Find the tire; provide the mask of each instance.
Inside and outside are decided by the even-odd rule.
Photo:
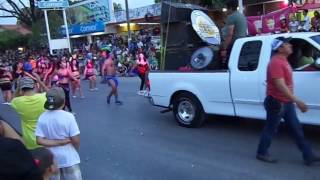
[[[173,103],[173,114],[177,122],[180,126],[187,127],[187,128],[200,127],[206,119],[206,115],[200,102],[195,96],[191,94],[183,93],[174,98]]]

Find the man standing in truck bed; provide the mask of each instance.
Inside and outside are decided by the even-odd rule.
[[[229,56],[231,52],[232,47],[236,39],[242,38],[247,36],[248,27],[247,26],[247,21],[244,15],[238,11],[237,12],[238,4],[238,0],[228,0],[226,4],[227,6],[228,11],[228,15],[226,20],[225,29],[226,32],[224,37],[222,37],[223,41],[221,45],[221,52],[220,50],[221,55],[224,59],[228,59]],[[228,62],[223,62],[226,63]]]
[[[305,103],[297,98],[293,93],[293,84],[292,69],[287,59],[290,54],[292,54],[292,46],[289,42],[291,38],[277,37],[272,44],[272,49],[275,53],[268,66],[267,73],[267,97],[265,98],[264,105],[267,113],[266,124],[261,136],[256,157],[257,159],[266,162],[273,163],[278,162],[270,156],[268,152],[273,136],[277,130],[281,120],[283,118],[291,131],[297,145],[303,155],[304,163],[308,166],[320,161],[319,157],[315,156],[311,149],[310,145],[306,142],[303,130],[296,113],[295,103],[302,112],[307,112],[308,109]]]

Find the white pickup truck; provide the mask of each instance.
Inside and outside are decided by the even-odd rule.
[[[293,74],[294,78],[294,90],[295,95],[304,101],[309,108],[308,112],[304,114],[297,110],[300,119],[302,123],[309,124],[320,125],[320,94],[320,70],[319,66],[320,56],[320,33],[301,33],[295,33],[248,37],[236,40],[233,46],[228,63],[228,68],[211,70],[209,69],[186,72],[172,71],[158,71],[150,73],[151,90],[150,94],[152,105],[163,107],[173,111],[173,115],[179,124],[186,127],[195,127],[201,125],[204,121],[207,114],[211,114],[242,117],[256,119],[265,119],[265,110],[263,106],[263,102],[266,95],[266,74],[267,66],[272,55],[271,42],[276,38],[280,36],[289,36],[293,38],[290,42],[293,46],[294,53],[288,58],[294,70]],[[306,68],[301,68],[297,67],[298,60],[307,52],[311,51],[315,63]]]

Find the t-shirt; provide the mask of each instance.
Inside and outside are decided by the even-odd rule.
[[[44,104],[46,100],[46,96],[45,92],[40,94],[35,94],[31,96],[25,96],[17,97],[12,100],[11,105],[16,111],[20,116],[23,137],[25,144],[28,149],[34,149],[41,146],[36,144],[36,139],[34,134],[37,122],[40,115],[45,111],[44,106]]]
[[[308,31],[310,30],[311,26],[311,20],[309,16],[307,14],[304,18],[303,30]]]
[[[0,135],[0,179],[3,180],[42,180],[42,176],[35,164],[31,154],[30,153],[26,148],[19,140],[2,137]]]
[[[39,118],[35,134],[39,137],[43,137],[47,139],[54,140],[60,140],[72,137],[80,134],[80,132],[74,115],[68,112],[61,110],[55,110],[53,111],[45,111]],[[69,167],[80,163],[80,158],[78,153],[72,144],[67,144],[63,146],[50,147],[49,148],[54,155],[58,168],[62,168]]]
[[[289,25],[290,32],[297,32],[298,30],[299,22],[297,21],[291,21],[290,20]]]
[[[227,27],[233,25],[234,25],[234,35],[232,40],[232,44],[236,39],[240,38],[248,36],[247,35],[248,28],[247,21],[244,15],[237,11],[236,11],[227,17],[226,24]],[[229,33],[230,32],[226,33],[229,34]]]
[[[308,64],[313,64],[314,62],[313,58],[311,57],[302,56],[299,60],[298,63],[298,67],[301,67]]]
[[[267,95],[269,95],[278,100],[282,102],[290,102],[291,100],[286,97],[283,93],[279,91],[275,84],[273,80],[275,79],[279,79],[283,78],[290,91],[293,93],[293,84],[292,73],[292,69],[286,58],[282,56],[278,55],[274,55],[271,60],[271,61],[268,66],[267,73]]]

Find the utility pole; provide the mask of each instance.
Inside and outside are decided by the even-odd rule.
[[[131,35],[130,24],[129,9],[128,4],[128,0],[125,0],[126,12],[127,23],[128,37],[128,46],[131,40]]]
[[[239,6],[239,11],[243,14],[244,7],[243,6],[243,0],[238,0]]]

